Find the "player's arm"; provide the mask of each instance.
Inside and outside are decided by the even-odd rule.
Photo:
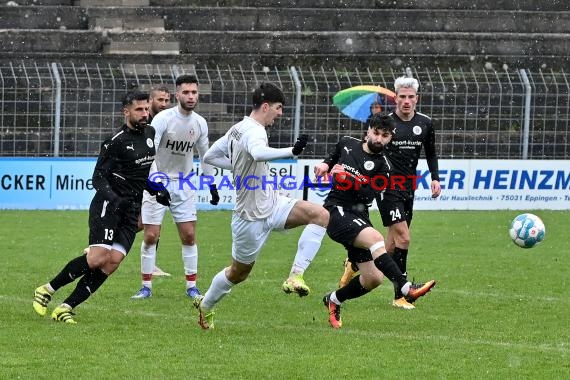
[[[342,138],[335,146],[334,150],[330,152],[328,157],[324,159],[321,163],[317,164],[314,169],[314,173],[317,178],[322,177],[326,174],[334,170],[333,174],[340,171],[341,168],[337,165],[340,158],[341,150],[341,146]]]
[[[278,159],[290,158],[294,157],[292,150],[292,147],[284,148],[273,148],[268,146],[266,138],[263,136],[251,133],[247,138],[246,143],[246,149],[251,155],[256,162],[263,162],[270,161]]]
[[[201,163],[202,167],[203,175],[205,175],[209,181],[209,188],[211,196],[210,204],[215,205],[219,204],[220,198],[216,185],[214,182],[214,176],[215,172],[213,166],[205,162],[204,157],[209,148],[209,143],[207,123],[204,121],[200,123],[201,132],[198,140],[196,143],[196,147]]]
[[[426,141],[424,147],[426,158],[432,181],[431,185],[432,197],[435,198],[439,196],[441,192],[438,164],[438,159],[436,151],[435,140],[435,130],[431,124]]]
[[[103,142],[95,167],[92,178],[93,185],[96,190],[97,191],[104,195],[105,199],[113,200],[119,196],[113,191],[113,190],[108,179],[112,173],[113,168],[115,164],[114,157],[114,146],[113,141],[109,139]]]
[[[438,160],[436,151],[435,138],[435,132],[432,126],[429,130],[424,147],[426,159],[431,176],[432,180],[439,181]]]
[[[291,158],[300,155],[306,146],[309,137],[305,135],[300,136],[292,147],[284,148],[277,148],[269,147],[265,130],[257,128],[255,129],[251,129],[241,137],[246,150],[256,162],[265,162],[278,159]]]
[[[123,198],[112,189],[109,179],[111,175],[116,175],[118,179],[123,179],[113,172],[115,165],[117,154],[118,144],[117,140],[108,139],[102,144],[101,149],[94,171],[92,179],[93,185],[97,192],[103,195],[104,198],[109,201],[115,211],[122,211],[127,209],[132,206],[130,201],[124,198]]]
[[[216,141],[204,154],[203,158],[203,162],[210,165],[224,169],[232,170],[231,162],[229,156],[229,140],[227,132],[226,134]]]
[[[209,164],[204,161],[204,157],[209,148],[209,144],[208,129],[205,120],[204,123],[200,123],[201,132],[200,136],[195,145],[199,158],[201,162],[203,174],[209,176],[213,176],[215,172],[213,166]]]
[[[323,162],[327,164],[329,168],[329,171],[339,162],[341,154],[343,143],[344,138],[340,138],[342,139],[336,144],[334,149],[329,153],[329,156],[324,159]]]

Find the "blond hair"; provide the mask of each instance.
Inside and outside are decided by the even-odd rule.
[[[419,83],[417,79],[411,77],[403,76],[398,78],[397,78],[394,84],[394,88],[396,93],[398,93],[401,88],[413,88],[416,92],[417,94],[419,87]]]

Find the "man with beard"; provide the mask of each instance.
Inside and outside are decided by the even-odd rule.
[[[151,88],[149,92],[149,114],[147,124],[151,124],[152,120],[156,114],[170,107],[170,91],[167,86],[163,85],[159,85]],[[166,277],[170,277],[170,274],[164,271],[156,265],[155,266],[152,273],[153,277],[161,276]],[[143,228],[142,222],[139,215],[139,230],[140,232]],[[89,252],[89,246],[82,251],[86,254]],[[158,247],[158,240],[157,242],[157,249]]]
[[[73,309],[91,296],[118,267],[128,253],[134,241],[137,230],[138,218],[144,188],[148,190],[159,203],[168,205],[170,197],[166,189],[157,190],[157,184],[149,186],[148,182],[149,169],[155,157],[155,130],[147,124],[149,108],[147,93],[133,92],[126,95],[122,103],[126,122],[111,138],[104,141],[93,174],[93,186],[97,190],[89,208],[89,251],[70,261],[66,265],[50,282],[35,289],[33,309],[41,316],[46,315],[48,304],[57,290],[79,278],[76,288],[60,305],[53,310],[51,317],[56,321],[75,324]]]
[[[170,108],[170,91],[168,87],[163,85],[151,87],[151,89],[149,92],[149,106],[150,104],[148,124],[151,124],[154,117],[160,112],[166,109]]]
[[[214,169],[203,162],[203,157],[209,146],[207,121],[194,110],[198,103],[198,79],[193,75],[183,75],[175,79],[177,106],[162,111],[154,117],[151,124],[156,131],[154,142],[157,150],[155,164],[151,170],[150,177],[161,177],[173,198],[169,207],[177,227],[182,246],[181,252],[186,282],[186,295],[193,299],[201,294],[196,285],[198,254],[195,235],[197,215],[196,210],[196,189],[184,180],[190,177],[194,170],[193,165],[194,147],[200,157],[203,173],[213,179]],[[150,193],[144,193],[141,213],[144,235],[141,250],[141,262],[142,288],[131,298],[136,299],[144,299],[152,296],[152,274],[156,261],[156,245],[159,237],[161,224],[167,208],[159,203]],[[217,205],[220,200],[215,183],[210,185],[211,204]]]
[[[340,311],[342,302],[362,296],[379,286],[385,276],[394,283],[395,287],[404,295],[414,300],[426,294],[436,283],[432,280],[427,282],[420,287],[413,287],[399,268],[397,264],[387,252],[382,234],[373,227],[369,217],[369,209],[378,192],[396,185],[389,177],[393,167],[384,154],[384,148],[391,140],[395,125],[393,119],[386,115],[377,114],[370,119],[366,136],[363,140],[347,137],[342,137],[329,157],[315,167],[315,175],[320,178],[330,172],[333,176],[332,188],[325,200],[324,207],[331,213],[327,233],[333,240],[343,245],[347,251],[349,261],[357,266],[360,274],[355,276],[345,285],[325,296],[323,302],[329,314],[329,324],[336,329],[342,328],[342,321]]]
[[[393,166],[393,174],[407,179],[401,188],[388,189],[378,196],[378,205],[384,226],[388,228],[386,243],[386,248],[404,275],[407,276],[407,259],[410,242],[410,226],[412,221],[414,197],[416,184],[415,179],[418,162],[423,147],[431,178],[431,192],[433,198],[437,198],[441,192],[441,187],[439,181],[438,160],[436,149],[434,128],[431,118],[426,115],[416,111],[419,85],[417,79],[409,77],[398,77],[395,82],[394,87],[396,94],[396,111],[389,115],[396,121],[392,142],[387,146],[386,154]],[[399,308],[410,310],[415,308],[413,300],[404,296],[396,286],[394,292],[393,306]],[[339,287],[346,283],[357,273],[348,260],[345,264],[345,270],[339,282]],[[422,287],[424,283],[414,283],[412,287]]]

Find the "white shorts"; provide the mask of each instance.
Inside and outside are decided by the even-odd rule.
[[[279,196],[276,204],[271,215],[267,218],[262,220],[252,221],[245,220],[234,213],[232,217],[231,227],[232,229],[232,256],[234,260],[244,264],[250,264],[255,262],[263,246],[272,230],[283,230],[288,217],[295,203],[299,200],[283,196]]]
[[[178,181],[170,181],[167,187],[171,197],[170,206],[164,206],[158,203],[155,196],[151,196],[147,191],[144,191],[141,209],[141,218],[143,224],[157,225],[161,225],[167,208],[170,208],[173,219],[175,223],[193,221],[197,221],[196,202],[196,191],[187,187],[179,188]]]

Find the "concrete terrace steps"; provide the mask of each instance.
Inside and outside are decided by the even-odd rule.
[[[570,11],[570,3],[565,0],[480,0],[474,1],[452,0],[214,0],[148,0],[151,6],[173,7],[188,6],[192,7],[205,6],[234,7],[250,7],[254,8],[265,7],[294,9],[292,8],[329,8],[374,9],[456,9],[460,10],[479,9],[502,10],[561,11]]]
[[[399,32],[395,31],[379,32],[324,32],[316,34],[311,32],[289,32],[225,31],[167,31],[158,36],[165,39],[179,41],[181,53],[196,54],[212,53],[225,54],[242,54],[246,52],[257,54],[318,54],[324,51],[336,55],[371,54],[381,53],[398,54],[428,54],[439,55],[452,54],[523,55],[536,56],[545,55],[566,56],[569,49],[570,34],[564,33],[541,34],[495,33],[414,32]],[[150,33],[137,33],[125,31],[121,33],[110,32],[106,35],[114,41],[132,42],[141,40],[151,40],[158,35]]]
[[[361,65],[374,62],[395,65],[420,63],[428,65],[446,62],[451,65],[484,61],[489,57],[497,64],[519,65],[522,61],[528,67],[541,59],[563,67],[569,62],[570,1],[482,0],[474,3],[446,0],[395,1],[391,0],[265,0],[218,0],[214,2],[202,0],[125,0],[59,1],[63,6],[40,5],[40,3],[58,3],[38,0],[37,5],[10,7],[0,5],[0,46],[8,57],[55,55],[63,58],[73,54],[84,54],[86,59],[105,53],[121,59],[148,57],[147,63],[160,59],[179,59],[208,63],[240,60],[265,64],[323,64],[327,66],[340,64]],[[78,33],[73,37],[65,32]],[[473,10],[474,4],[482,10]]]
[[[89,8],[86,13],[90,17],[117,17],[143,19],[150,21],[156,19],[164,19],[165,28],[171,30],[250,31],[359,31],[367,32],[397,30],[439,32],[478,32],[559,33],[570,32],[570,12],[540,12],[490,11],[430,10],[402,9],[397,14],[392,10],[380,9],[376,10],[350,9],[278,9],[266,7],[255,8],[187,7],[181,8],[151,7],[142,9],[136,8]]]
[[[88,17],[85,10],[81,8],[72,6],[23,6],[13,7],[2,4],[0,7],[0,29],[87,29],[88,25]]]
[[[57,6],[55,7],[62,6],[73,6],[74,4],[74,0],[15,0],[19,7],[20,6]]]
[[[0,7],[0,28],[45,29],[84,29],[100,26],[106,28],[126,27],[126,29],[163,28],[171,30],[250,31],[358,31],[368,32],[397,30],[437,32],[479,32],[544,33],[570,33],[570,12],[553,11],[530,12],[472,10],[436,10],[399,9],[397,13],[388,9],[279,9],[267,7],[251,8],[202,7],[195,8],[191,7],[174,8],[164,7],[51,7],[30,6],[25,7]],[[119,19],[123,19],[122,26]]]
[[[444,61],[451,62],[454,56],[459,61],[468,62],[494,57],[502,63],[517,65],[521,62],[527,62],[527,66],[544,58],[554,65],[566,66],[569,60],[570,34],[564,33],[540,34],[492,33],[408,32],[284,32],[166,31],[162,33],[152,33],[129,31],[115,32],[111,29],[104,33],[87,30],[26,30],[10,29],[0,31],[0,49],[4,51],[6,56],[26,56],[55,54],[60,56],[73,53],[99,54],[114,42],[117,55],[128,56],[134,54],[147,55],[145,63],[154,62],[148,55],[155,48],[172,48],[167,42],[179,42],[179,54],[189,56],[190,62],[198,60],[202,63],[225,62],[236,59],[273,65],[282,62],[289,64],[317,64],[328,65],[364,64],[368,62],[383,62],[387,64],[413,59],[425,65]],[[134,46],[134,53],[124,52],[120,46]],[[146,49],[138,49],[135,44],[146,43]],[[176,56],[175,48],[167,55]]]

